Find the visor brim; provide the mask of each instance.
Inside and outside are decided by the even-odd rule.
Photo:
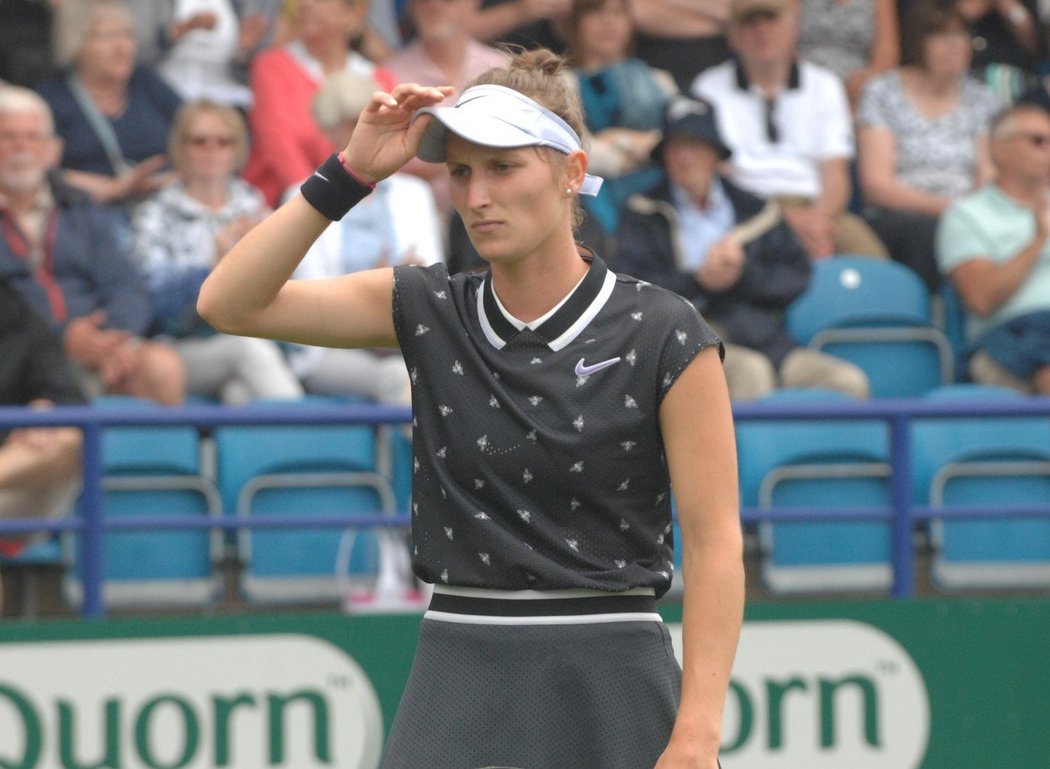
[[[499,118],[481,113],[446,107],[427,107],[419,110],[413,119],[418,119],[420,115],[427,114],[432,117],[427,126],[416,154],[421,159],[428,162],[441,163],[446,161],[447,143],[450,134],[454,134],[470,142],[483,146],[499,148],[510,148],[536,145],[541,143],[535,136]]]

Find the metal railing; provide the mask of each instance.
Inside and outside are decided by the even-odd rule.
[[[272,515],[263,520],[227,517],[199,519],[182,516],[123,517],[116,521],[104,517],[102,434],[105,427],[193,426],[197,427],[332,424],[380,425],[408,423],[411,414],[407,408],[360,404],[325,404],[245,408],[210,406],[139,408],[61,407],[43,411],[19,407],[0,407],[0,429],[36,426],[75,426],[83,430],[83,486],[80,516],[57,520],[0,520],[0,537],[6,532],[79,531],[83,592],[82,615],[88,618],[102,618],[106,611],[102,597],[103,569],[103,534],[110,530],[147,529],[341,527],[408,526],[408,514],[342,515]],[[883,520],[892,524],[893,597],[906,597],[914,594],[915,561],[912,534],[915,523],[933,518],[974,518],[1001,515],[1002,509],[987,505],[948,505],[936,508],[914,504],[911,485],[910,425],[914,419],[1039,416],[1050,417],[1050,397],[1011,399],[956,399],[939,401],[919,399],[878,399],[863,401],[750,402],[734,404],[734,416],[738,423],[752,421],[883,420],[889,429],[890,507],[842,508],[803,507],[763,509],[751,506],[741,507],[741,521]],[[1050,517],[1050,498],[1043,504],[1010,507],[1010,517]]]

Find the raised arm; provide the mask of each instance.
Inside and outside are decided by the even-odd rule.
[[[669,744],[656,769],[715,768],[720,743],[723,707],[742,622],[744,595],[744,583],[735,442],[729,397],[716,347],[710,347],[700,352],[668,392],[659,412],[682,538],[684,593],[683,624],[683,677],[679,711]]]
[[[299,193],[254,228],[221,260],[203,285],[198,300],[198,313],[218,329],[228,333],[272,338],[308,344],[344,347],[396,344],[392,315],[392,271],[388,269],[370,270],[318,281],[289,281],[291,275],[311,245],[331,222]],[[411,118],[416,109],[440,103],[452,90],[448,88],[428,88],[404,83],[389,93],[377,91],[361,117],[344,155],[344,165],[352,170],[359,181],[368,184],[386,178],[413,157],[429,116],[412,123]]]

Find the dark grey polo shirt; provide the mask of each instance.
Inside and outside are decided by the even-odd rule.
[[[395,267],[393,319],[412,381],[415,432],[412,516],[415,572],[425,581],[506,590],[593,588],[612,592],[647,585],[661,594],[670,586],[673,554],[670,486],[658,418],[660,402],[676,379],[702,348],[720,341],[690,303],[666,290],[611,271],[595,256],[586,276],[567,299],[537,327],[520,329],[500,306],[487,275],[448,275],[443,265]]]

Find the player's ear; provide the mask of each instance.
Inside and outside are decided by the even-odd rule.
[[[582,150],[578,150],[571,153],[567,156],[566,167],[566,187],[571,188],[574,192],[578,192],[584,182],[588,162],[586,154]]]

